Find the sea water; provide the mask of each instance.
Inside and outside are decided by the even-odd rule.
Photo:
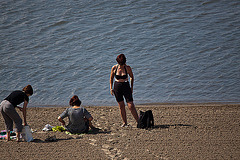
[[[103,0],[99,1],[87,0],[73,0],[65,1],[55,0],[49,1],[45,0],[23,1],[6,1],[0,0],[0,73],[1,77],[0,90],[0,101],[14,90],[20,89],[29,84],[33,85],[34,93],[30,100],[30,106],[68,105],[69,99],[74,95],[78,95],[84,105],[117,105],[114,97],[110,95],[109,84],[110,73],[112,66],[116,64],[115,60],[118,54],[124,53],[127,58],[127,64],[131,66],[134,74],[134,100],[136,104],[170,102],[240,102],[240,0],[197,0],[193,1],[179,0]]]

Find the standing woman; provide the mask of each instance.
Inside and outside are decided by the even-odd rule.
[[[16,133],[17,139],[17,141],[20,141],[20,132],[22,131],[23,125],[22,127],[22,120],[19,115],[15,109],[16,108],[23,112],[24,123],[23,124],[26,125],[27,125],[26,118],[26,110],[29,100],[29,95],[30,97],[33,93],[33,90],[31,85],[28,85],[21,90],[23,91],[19,90],[13,91],[10,95],[1,102],[0,108],[2,115],[4,119],[7,132],[7,141],[11,140],[10,139],[10,131],[14,130],[13,129],[13,122],[14,122],[17,129],[17,135]],[[22,108],[16,105],[18,105],[24,101],[23,108]]]
[[[136,121],[137,123],[138,121],[138,115],[135,106],[133,102],[133,98],[132,94],[133,90],[133,86],[134,78],[131,67],[128,65],[126,65],[126,58],[124,54],[121,54],[117,56],[116,61],[119,63],[115,65],[114,65],[111,70],[110,81],[110,91],[111,95],[115,95],[116,100],[118,103],[120,110],[121,117],[123,121],[123,123],[122,127],[127,126],[127,120],[125,107],[124,98],[126,100],[128,107]],[[114,89],[112,89],[113,85],[113,80],[115,76]],[[130,77],[130,85],[129,83],[128,78],[128,74]]]

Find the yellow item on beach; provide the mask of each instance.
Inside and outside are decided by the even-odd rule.
[[[73,133],[66,131],[65,133],[69,135],[83,135],[87,133]]]
[[[52,130],[56,132],[57,131],[62,132],[67,130],[62,126],[55,126],[57,127],[53,127]]]

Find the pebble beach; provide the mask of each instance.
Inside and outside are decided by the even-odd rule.
[[[0,140],[0,146],[2,150],[1,155],[1,159],[126,159],[197,159],[238,159],[240,155],[240,104],[216,104],[210,103],[208,104],[163,104],[141,105],[136,105],[137,112],[141,111],[152,110],[155,124],[154,128],[148,129],[139,129],[129,110],[127,109],[127,116],[130,126],[126,127],[120,127],[122,123],[118,107],[116,106],[103,106],[99,107],[89,106],[84,106],[92,115],[94,119],[92,124],[98,129],[92,130],[87,134],[77,135],[69,135],[64,132],[42,131],[45,125],[49,124],[53,126],[61,126],[57,118],[67,107],[31,107],[27,109],[27,121],[33,132],[34,142],[17,142],[13,140],[9,142],[5,140]],[[0,116],[0,129],[4,130],[4,122],[2,116]],[[50,142],[44,141],[50,137],[56,137],[56,142]]]

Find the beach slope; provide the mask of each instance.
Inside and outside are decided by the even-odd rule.
[[[28,108],[27,113],[27,119],[28,123],[34,131],[33,136],[35,140],[32,142],[20,142],[0,140],[1,154],[1,159],[126,159],[218,159],[238,159],[240,155],[240,104],[157,104],[155,105],[136,105],[138,111],[152,110],[155,122],[155,128],[147,130],[135,128],[137,125],[128,109],[127,114],[128,121],[131,126],[122,128],[120,127],[122,123],[118,107],[114,106],[110,107],[85,107],[92,115],[94,119],[93,122],[94,126],[98,128],[88,134],[80,135],[69,135],[63,132],[43,132],[42,130],[47,123],[53,126],[60,125],[57,118],[67,107],[50,107]],[[52,136],[56,136],[57,142],[46,142],[45,139]],[[5,130],[2,116],[0,116],[0,129]]]

